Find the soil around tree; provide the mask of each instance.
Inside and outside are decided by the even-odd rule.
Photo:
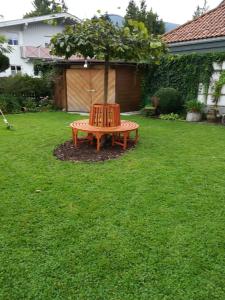
[[[110,141],[104,143],[101,147],[99,152],[96,151],[96,144],[91,145],[86,141],[79,144],[79,147],[76,148],[71,139],[58,146],[54,149],[53,153],[59,160],[66,161],[72,161],[77,162],[81,161],[86,162],[97,162],[109,160],[118,158],[130,150],[135,148],[135,143],[132,141],[128,141],[127,149],[125,150],[119,145],[112,146]]]

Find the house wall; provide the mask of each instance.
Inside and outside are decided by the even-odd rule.
[[[33,64],[32,60],[27,58],[22,58],[22,51],[21,47],[26,46],[45,47],[45,43],[49,43],[52,36],[59,32],[62,32],[64,26],[62,25],[53,26],[42,22],[36,23],[30,23],[26,26],[24,25],[12,26],[8,27],[0,28],[0,35],[4,35],[8,39],[14,37],[18,37],[18,45],[12,46],[13,51],[7,55],[10,61],[10,65],[21,66],[21,70],[22,74],[27,74],[32,76],[34,75]],[[0,77],[11,76],[11,69],[9,68],[4,72],[0,73]]]
[[[40,23],[35,23],[29,24],[27,28],[23,32],[23,45],[26,46],[33,46],[38,47],[40,46],[45,47],[45,43],[49,43],[52,36],[58,33],[63,31],[64,26],[62,25],[58,25],[54,26],[44,23],[42,23],[38,22]]]
[[[217,81],[219,78],[222,71],[225,71],[225,62],[221,63],[214,63],[213,65],[214,71],[212,76],[210,80],[210,83],[208,91],[205,91],[205,88],[203,84],[201,83],[199,84],[198,99],[201,102],[207,105],[207,110],[212,106],[214,106],[213,98],[213,94],[215,81]],[[225,85],[224,85],[221,92],[221,95],[218,102],[218,108],[220,113],[223,114],[225,113]]]
[[[221,38],[216,38],[200,40],[193,41],[187,42],[181,42],[173,43],[168,45],[169,49],[170,52],[174,54],[183,54],[200,53],[219,52],[224,52],[225,46],[225,38],[223,37],[219,37]]]

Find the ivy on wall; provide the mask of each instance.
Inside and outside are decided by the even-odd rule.
[[[162,57],[159,65],[153,66],[149,66],[145,71],[143,82],[143,97],[145,98],[145,102],[147,102],[146,100],[149,96],[153,96],[158,89],[162,87],[171,87],[176,89],[180,92],[183,101],[185,101],[197,98],[199,83],[203,83],[206,89],[208,90],[210,79],[214,70],[213,69],[213,62],[221,63],[221,62],[225,61],[225,53],[217,53],[197,54],[193,54],[177,55],[169,55]]]
[[[217,106],[219,99],[221,95],[222,89],[225,84],[225,71],[222,71],[220,75],[219,80],[218,80],[215,82],[213,95],[215,106]]]

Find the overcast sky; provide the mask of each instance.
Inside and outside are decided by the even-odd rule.
[[[165,21],[181,24],[191,19],[192,19],[192,15],[197,6],[198,5],[202,6],[205,0],[147,0],[148,8],[152,7],[154,12],[157,12],[160,17]],[[129,1],[130,0],[80,0],[65,0],[68,7],[68,11],[76,16],[80,18],[84,18],[91,17],[99,9],[103,12],[108,11],[106,12],[113,13],[123,15],[125,14],[126,8]],[[15,19],[23,18],[22,17],[25,13],[32,10],[32,0],[0,0],[0,14],[4,16],[4,20]],[[208,0],[208,3],[211,9],[216,7],[223,0]],[[139,4],[139,0],[135,1]]]

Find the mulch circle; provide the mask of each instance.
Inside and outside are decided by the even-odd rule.
[[[69,140],[62,144],[61,144],[54,149],[53,154],[59,159],[63,161],[72,161],[76,162],[80,161],[89,162],[96,162],[108,160],[115,159],[119,157],[128,151],[134,148],[135,146],[134,142],[130,141],[128,143],[127,149],[123,150],[121,146],[117,145],[116,144],[113,148],[110,141],[106,142],[101,147],[101,149],[98,153],[96,150],[96,144],[91,145],[87,142],[84,142],[80,143],[78,148],[75,147],[72,141],[73,140]]]

